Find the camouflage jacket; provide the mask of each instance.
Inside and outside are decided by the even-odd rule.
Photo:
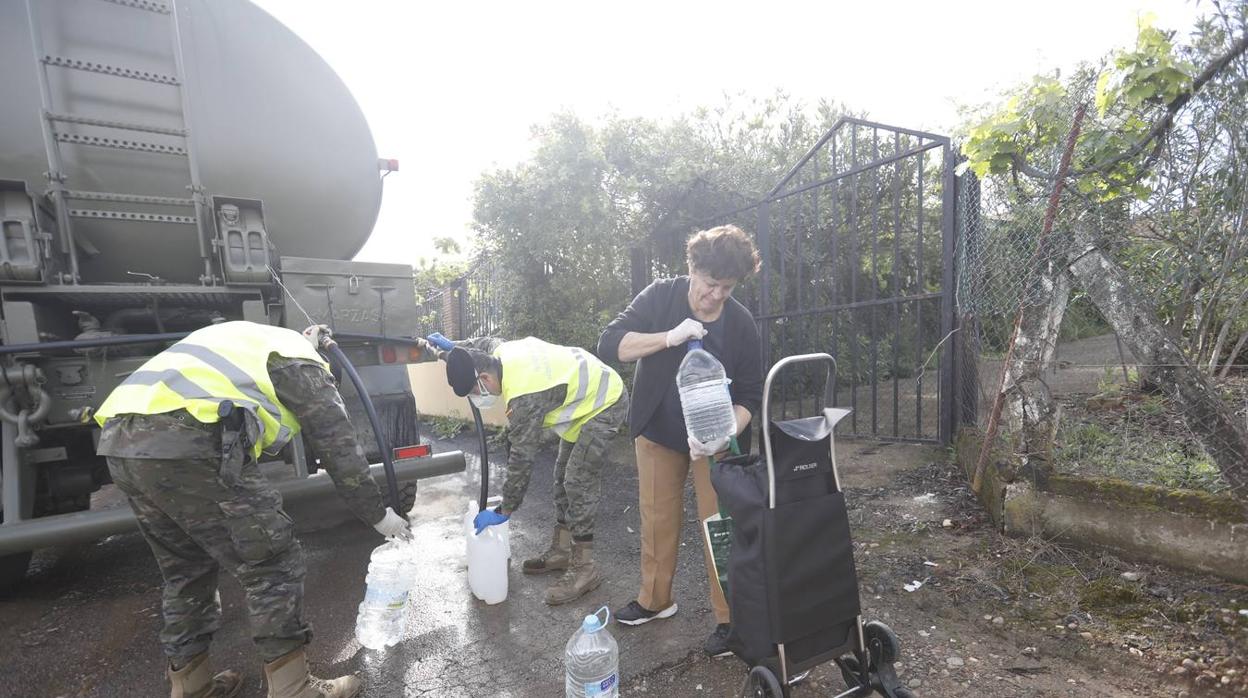
[[[543,419],[547,413],[561,406],[567,394],[566,385],[559,385],[541,392],[515,397],[507,403],[508,430],[507,435],[508,455],[505,481],[503,485],[503,510],[510,512],[520,507],[530,482],[533,468],[543,441]],[[505,340],[495,337],[479,337],[454,342],[459,346],[492,354]]]
[[[268,360],[268,371],[279,400],[298,420],[312,457],[316,457],[332,479],[339,493],[357,517],[371,525],[380,521],[384,514],[384,508],[378,487],[371,477],[364,450],[358,442],[343,401],[329,373],[322,367],[306,360],[286,358],[275,354]],[[170,413],[151,415],[122,415],[108,421],[102,430],[97,451],[99,455],[132,458],[176,459],[181,458],[203,458],[205,453],[221,453],[220,425],[201,423],[182,410]]]

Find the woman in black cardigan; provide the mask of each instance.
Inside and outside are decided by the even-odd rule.
[[[724,364],[740,434],[760,410],[763,381],[760,339],[752,314],[730,295],[737,283],[759,270],[759,253],[745,231],[729,224],[694,234],[687,243],[688,276],[658,280],[642,291],[602,333],[597,349],[602,360],[637,363],[629,421],[638,465],[641,530],[641,586],[637,599],[615,613],[618,622],[632,626],[674,615],[678,607],[671,596],[683,513],[683,488],[692,470],[699,520],[717,512],[717,497],[710,483],[708,456],[726,449],[727,443],[702,444],[688,438],[675,379],[688,340],[701,339],[704,348]],[[716,657],[729,654],[726,644],[730,621],[728,605],[713,570],[710,551],[704,544],[712,605],[718,625],[705,644],[706,653]]]

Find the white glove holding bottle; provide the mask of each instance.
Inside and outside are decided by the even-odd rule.
[[[706,335],[707,331],[699,321],[691,318],[687,318],[666,333],[666,344],[669,348],[684,344],[690,340],[699,339]]]
[[[385,514],[381,520],[373,525],[374,529],[386,538],[392,538],[411,539],[411,532],[407,520],[397,514],[392,508],[386,507]]]
[[[690,451],[690,459],[695,460],[714,455],[723,451],[729,447],[730,437],[725,437],[709,443],[704,444],[688,436],[688,443]]]

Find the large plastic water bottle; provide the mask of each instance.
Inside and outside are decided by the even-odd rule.
[[[476,501],[470,501],[464,519],[469,587],[476,598],[488,604],[496,604],[506,600],[508,593],[508,560],[510,556],[509,533],[509,522],[487,527],[480,534],[476,534],[473,520],[479,511]]]
[[[609,610],[605,606],[594,614],[585,616],[581,626],[568,641],[565,652],[565,698],[617,698],[619,681],[618,664],[619,652],[617,642],[605,628],[610,616]],[[599,620],[599,613],[605,614],[605,620]]]
[[[676,378],[684,418],[689,437],[703,443],[708,444],[736,434],[736,420],[724,367],[715,357],[702,348],[701,342],[695,340],[688,343],[688,351],[681,363]]]
[[[365,596],[358,609],[356,628],[356,639],[367,649],[380,650],[399,643],[403,639],[408,592],[415,577],[414,543],[391,539],[374,549],[371,556],[367,574]]]

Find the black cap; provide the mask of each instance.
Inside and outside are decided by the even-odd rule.
[[[469,352],[461,347],[455,347],[446,354],[446,373],[448,382],[457,396],[464,397],[471,392],[477,380],[477,375],[472,357]]]

